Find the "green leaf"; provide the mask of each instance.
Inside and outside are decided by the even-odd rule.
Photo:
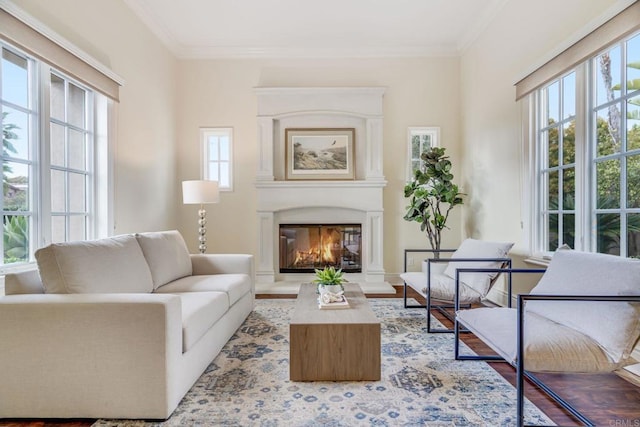
[[[430,243],[441,241],[440,236],[441,230],[445,228],[449,212],[456,205],[463,204],[463,194],[459,192],[458,186],[453,183],[452,164],[448,156],[445,156],[445,149],[440,147],[431,147],[424,151],[420,156],[422,163],[420,170],[415,172],[413,180],[404,187],[404,197],[410,199],[410,205],[406,207],[406,212],[403,218],[408,221],[414,221],[420,223],[420,230],[427,233]]]

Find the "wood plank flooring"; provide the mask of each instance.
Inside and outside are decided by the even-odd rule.
[[[640,427],[640,388],[614,374],[598,374],[594,375],[576,374],[540,374],[539,378],[593,421],[599,426],[624,427]],[[581,425],[532,384],[526,387],[526,397],[543,411],[559,426],[576,426]],[[0,427],[89,427],[94,420],[0,420]],[[491,353],[489,348],[471,334],[463,334],[462,339],[473,351],[480,354]],[[493,368],[511,383],[515,385],[515,370],[506,363],[495,362],[490,364]],[[396,295],[383,294],[367,296],[373,298],[402,297],[402,286],[394,286],[397,290]],[[296,295],[257,295],[258,299],[296,298]],[[450,326],[451,322],[439,313],[434,313],[445,325]],[[420,296],[414,293],[408,295],[420,300]]]

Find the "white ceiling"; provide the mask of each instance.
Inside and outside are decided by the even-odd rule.
[[[178,0],[123,0],[142,20],[178,57],[190,58],[243,57],[348,57],[457,55],[480,34],[497,12],[508,0]]]

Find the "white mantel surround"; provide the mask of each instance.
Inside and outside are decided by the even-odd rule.
[[[348,280],[360,283],[368,292],[393,292],[393,288],[384,280],[383,253],[383,189],[387,185],[382,172],[383,116],[382,106],[384,87],[298,88],[270,88],[257,88],[259,165],[256,181],[257,198],[258,250],[256,268],[258,291],[277,293],[294,291],[300,283],[313,280],[313,274],[278,273],[278,242],[279,224],[314,223],[332,224],[339,223],[360,223],[362,227],[362,273],[345,274]],[[284,134],[286,128],[355,128],[355,180],[343,181],[285,181],[284,158],[285,148]]]

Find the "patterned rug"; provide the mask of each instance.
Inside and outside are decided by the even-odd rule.
[[[515,389],[485,362],[453,360],[453,334],[427,334],[423,310],[404,309],[400,299],[370,299],[372,308],[382,323],[382,380],[377,382],[290,382],[288,356],[288,322],[295,304],[293,300],[263,300],[256,300],[256,308],[183,399],[170,418],[163,423],[100,420],[93,425],[97,427],[118,426],[259,426],[266,427],[301,426],[515,426]],[[530,425],[553,425],[552,421],[527,401],[525,420]],[[471,352],[465,345],[462,351]]]

